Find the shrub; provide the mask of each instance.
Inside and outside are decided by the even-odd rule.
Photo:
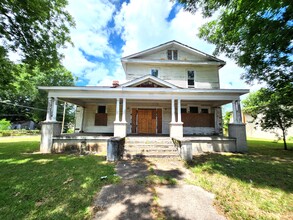
[[[6,130],[10,129],[11,125],[10,121],[8,121],[4,118],[5,119],[0,120],[0,130]]]
[[[2,137],[9,136],[15,136],[30,135],[36,135],[40,134],[40,131],[38,130],[27,130],[21,129],[23,130],[0,130],[0,136],[4,136]]]

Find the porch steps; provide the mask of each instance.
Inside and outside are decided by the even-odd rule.
[[[125,159],[144,158],[171,158],[178,157],[178,153],[170,137],[127,137],[125,141],[124,156]]]

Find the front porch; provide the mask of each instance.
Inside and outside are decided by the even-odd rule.
[[[239,96],[247,91],[240,90],[224,90],[220,89],[210,90],[163,88],[107,88],[67,87],[63,88],[61,87],[49,88],[45,87],[44,89],[48,89],[48,106],[47,117],[42,127],[42,139],[40,148],[43,153],[59,152],[73,144],[79,144],[79,148],[98,149],[105,148],[106,142],[111,137],[115,137],[124,138],[130,135],[164,135],[184,143],[189,143],[188,146],[194,146],[195,151],[204,151],[213,148],[214,151],[225,151],[225,150],[242,152],[246,152],[246,143],[245,126],[241,121],[241,112]],[[72,135],[61,135],[60,123],[56,121],[57,105],[58,99],[77,105],[75,129],[76,134]],[[208,144],[215,141],[227,142],[227,139],[222,138],[222,117],[221,106],[228,103],[233,103],[233,123],[229,125],[229,137],[236,140],[235,147],[232,147],[233,144]],[[221,139],[217,140],[213,138],[207,139],[203,150],[196,146],[196,142],[203,142],[202,138],[207,136],[217,136]],[[188,140],[184,138],[191,135]],[[215,147],[218,146],[230,146],[228,147]],[[229,143],[234,142],[229,139]],[[198,137],[202,137],[200,141]]]

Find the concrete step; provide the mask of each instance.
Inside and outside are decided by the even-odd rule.
[[[124,154],[124,159],[129,159],[144,158],[179,158],[179,155],[177,154]]]
[[[174,145],[172,144],[173,145],[169,144],[171,145],[161,144],[130,144],[128,143],[124,145],[126,149],[127,148],[174,148]]]

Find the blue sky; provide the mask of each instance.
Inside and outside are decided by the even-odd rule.
[[[215,47],[202,40],[197,37],[198,28],[208,20],[203,19],[200,13],[193,15],[188,12],[184,11],[182,7],[167,0],[130,0],[126,1],[112,0],[85,0],[81,1],[69,0],[68,10],[74,18],[76,23],[76,28],[71,30],[71,37],[75,47],[69,46],[62,51],[65,56],[63,63],[65,67],[78,77],[77,85],[81,86],[92,85],[111,85],[113,80],[125,81],[125,75],[120,62],[120,58],[149,48],[171,40],[176,40],[207,53],[212,54]],[[226,61],[227,65],[220,70],[221,88],[250,88],[240,79],[240,75],[244,70],[240,68],[231,60],[223,56],[218,57]]]

